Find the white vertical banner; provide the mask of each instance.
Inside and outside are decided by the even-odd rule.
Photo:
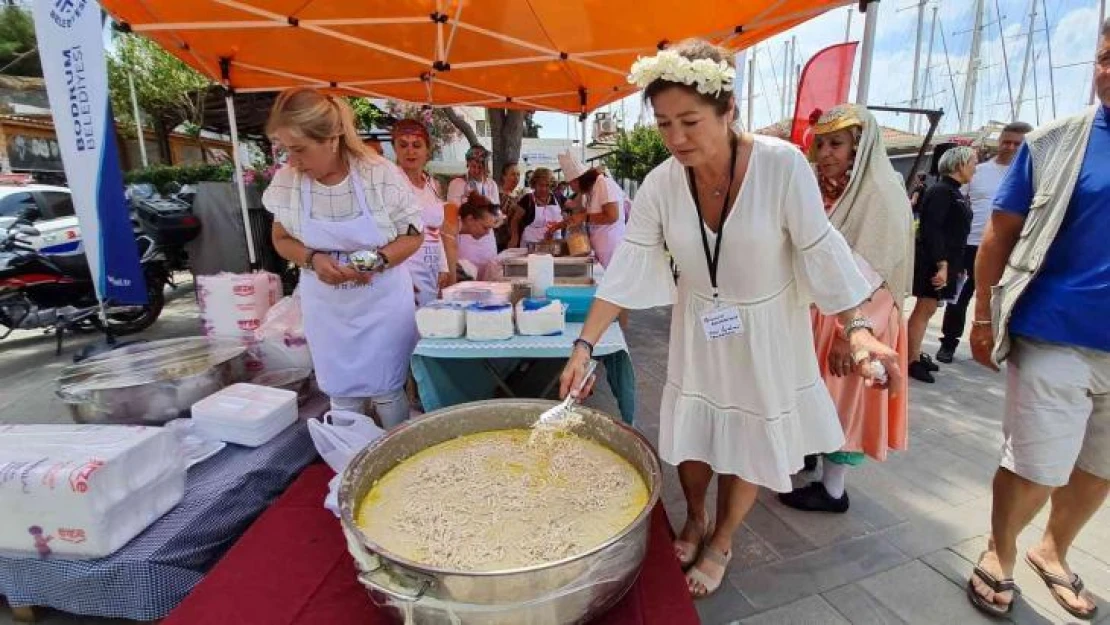
[[[35,0],[33,14],[39,52],[59,146],[81,231],[84,248],[100,301],[116,304],[142,304],[147,302],[146,289],[124,192],[109,98],[106,67],[102,36],[101,7],[95,0]]]

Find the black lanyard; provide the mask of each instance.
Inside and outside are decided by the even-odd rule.
[[[692,193],[698,221],[714,299],[716,301],[719,295],[717,278],[725,223],[731,209],[730,197],[734,179],[738,150],[738,139],[734,136],[731,141],[731,156],[728,183],[726,190],[718,227],[715,248],[712,253],[709,246],[707,231],[702,213],[695,175],[692,168],[687,167],[688,180]]]

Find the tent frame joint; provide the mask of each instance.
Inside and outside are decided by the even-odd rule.
[[[293,16],[287,16],[287,23],[292,27],[299,27],[300,23],[299,19]]]
[[[437,60],[433,62],[432,67],[436,72],[449,72],[451,69],[451,64],[443,60]]]

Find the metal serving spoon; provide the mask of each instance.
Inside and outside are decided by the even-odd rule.
[[[540,426],[549,427],[563,419],[571,407],[579,402],[582,391],[594,376],[597,366],[597,361],[591,359],[586,366],[583,377],[562,402],[542,413],[533,427]]]

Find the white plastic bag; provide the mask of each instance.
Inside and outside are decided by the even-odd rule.
[[[263,370],[270,371],[285,369],[313,369],[312,359],[305,336],[299,294],[295,292],[291,296],[283,298],[268,310],[259,327],[255,332],[255,338],[258,342],[255,348]]]
[[[318,451],[325,461],[337,474],[329,483],[329,492],[325,499],[325,507],[338,517],[340,514],[338,502],[338,490],[342,474],[350,461],[356,454],[386,432],[379,427],[368,416],[353,412],[332,410],[318,419],[313,419],[308,422],[309,433]]]

